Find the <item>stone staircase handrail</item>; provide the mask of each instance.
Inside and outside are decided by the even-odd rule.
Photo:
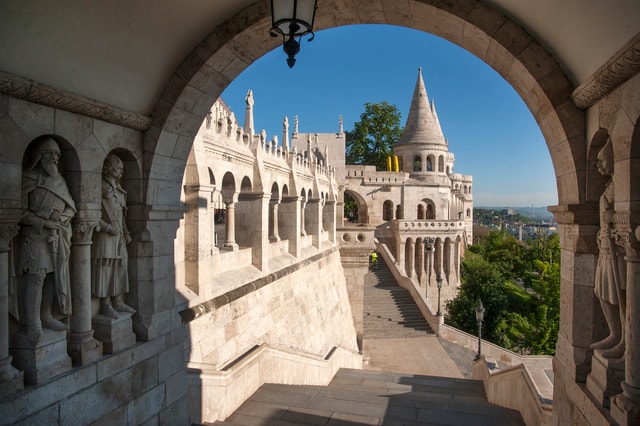
[[[256,344],[228,362],[221,364],[199,363],[191,362],[187,364],[187,381],[188,391],[197,407],[189,407],[192,423],[201,421],[212,422],[223,420],[229,416],[261,386],[266,383],[297,385],[328,385],[340,368],[362,368],[362,355],[340,346],[334,346],[323,356],[273,344]]]
[[[515,365],[504,370],[492,369],[487,358],[484,357],[474,363],[473,370],[473,379],[482,380],[487,398],[489,402],[506,408],[510,408],[519,411],[526,425],[552,425],[552,400],[542,396],[543,392],[538,387],[528,367],[524,364]]]

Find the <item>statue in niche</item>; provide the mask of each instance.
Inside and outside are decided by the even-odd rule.
[[[31,163],[22,173],[22,201],[24,210],[21,218],[15,269],[19,281],[18,296],[18,312],[21,324],[28,339],[35,344],[42,337],[42,327],[53,330],[62,331],[67,329],[67,325],[52,315],[56,311],[63,316],[69,316],[72,310],[70,286],[69,263],[72,230],[70,222],[76,213],[75,205],[65,180],[60,173],[58,166],[61,153],[59,146],[51,137],[37,142],[31,153]]]
[[[102,216],[95,234],[92,246],[92,287],[93,295],[100,299],[100,314],[116,320],[119,316],[118,312],[136,313],[135,309],[124,303],[124,295],[129,292],[128,265],[128,255],[126,246],[130,243],[131,237],[125,222],[127,208],[126,203],[126,192],[119,183],[124,171],[123,164],[118,156],[111,154],[105,160],[102,173]]]
[[[599,211],[600,217],[600,229],[598,233],[598,239],[599,255],[596,270],[594,291],[599,300],[610,333],[603,339],[592,344],[592,348],[598,350],[603,357],[613,359],[621,358],[624,354],[625,349],[624,332],[625,298],[624,292],[626,287],[626,266],[624,260],[624,255],[614,241],[614,182],[610,179],[600,199]],[[613,177],[613,148],[610,138],[599,152],[597,158],[597,169],[604,176]]]

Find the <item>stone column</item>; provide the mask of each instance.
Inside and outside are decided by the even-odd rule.
[[[279,204],[280,204],[278,200],[271,200],[269,204],[271,223],[269,224],[270,232],[269,237],[269,241],[274,242],[280,241],[279,231],[278,226],[278,216]]]
[[[225,241],[223,245],[223,250],[233,251],[239,249],[239,247],[235,240],[235,204],[234,200],[224,199],[226,210],[226,220],[225,237]]]
[[[73,364],[78,365],[86,364],[102,356],[102,348],[99,342],[93,338],[92,321],[91,261],[91,239],[98,222],[86,220],[76,220],[73,226],[70,267],[72,294],[72,307],[73,313],[70,318],[70,324],[71,328],[67,345]]]
[[[417,273],[417,277],[419,281],[419,285],[422,287],[425,286],[426,281],[425,276],[425,253],[424,246],[421,239],[416,243],[416,248],[418,257],[417,262],[416,269]]]
[[[256,192],[258,193],[242,193],[238,195],[238,201],[235,208],[236,220],[243,225],[235,234],[235,238],[238,244],[243,247],[251,247],[251,252],[252,264],[264,272],[268,271],[269,261],[269,211],[271,194]]]
[[[624,380],[621,384],[622,393],[614,397],[611,406],[611,414],[620,425],[630,426],[640,424],[640,312],[635,312],[640,310],[640,227],[636,227],[635,236],[630,232],[621,234],[626,251],[626,269],[627,279],[626,298],[625,349],[625,373]]]
[[[444,263],[444,244],[441,240],[440,243],[436,243],[435,248],[437,251],[437,262],[438,264],[433,266],[436,266],[436,273],[439,273],[442,278],[446,279],[444,268],[443,269]]]
[[[449,240],[447,253],[448,257],[447,261],[449,266],[448,269],[448,280],[450,286],[451,283],[456,281],[455,275],[456,271],[455,258],[455,243],[451,240]]]
[[[335,244],[337,242],[336,231],[336,217],[338,217],[336,211],[337,203],[334,201],[326,201],[323,210],[323,224],[324,231],[328,233],[328,239],[330,242]]]
[[[0,397],[8,395],[24,389],[23,373],[11,365],[12,359],[9,353],[9,250],[10,242],[17,233],[19,228],[17,224],[20,216],[20,211],[12,212],[6,209],[7,215],[0,223]]]
[[[415,270],[414,266],[415,260],[415,245],[413,239],[409,238],[406,242],[408,246],[408,252],[409,256],[405,260],[405,269],[406,273],[409,278],[413,277]]]
[[[598,312],[597,299],[594,295],[594,280],[598,254],[598,250],[596,242],[599,229],[598,203],[592,202],[580,205],[563,205],[550,208],[558,225],[562,253],[560,293],[561,300],[560,325],[556,355],[554,359],[554,371],[556,371],[557,389],[564,390],[564,382],[585,383],[592,366],[592,354],[591,343],[606,331],[599,328],[598,321],[594,321],[594,312]]]
[[[300,235],[302,236],[306,236],[305,215],[306,202],[304,198],[301,198],[300,201]]]
[[[280,230],[282,238],[288,240],[289,253],[295,257],[300,259],[301,253],[301,245],[300,240],[301,234],[300,230],[301,226],[299,221],[300,217],[300,203],[297,196],[291,197],[284,197],[279,208],[279,213],[283,219],[283,228]]]
[[[320,247],[321,243],[321,199],[312,199],[307,201],[306,205],[307,213],[307,217],[304,219],[309,221],[309,228],[311,229],[306,229],[307,233],[312,236],[312,245],[315,247]]]
[[[405,252],[406,240],[401,237],[398,235],[396,235],[397,248],[396,251],[396,262],[399,268],[404,268],[405,262]]]

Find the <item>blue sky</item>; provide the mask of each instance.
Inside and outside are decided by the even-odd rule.
[[[261,57],[235,79],[221,95],[243,125],[245,113],[245,95],[250,88],[254,93],[254,118],[256,130],[265,129],[269,140],[275,134],[282,141],[282,120],[288,115],[292,131],[294,115],[299,115],[299,132],[337,132],[341,114],[345,130],[350,130],[363,112],[365,103],[386,101],[397,106],[401,113],[403,127],[407,116],[418,72],[421,66],[429,98],[434,100],[444,135],[449,140],[449,151],[455,154],[455,172],[474,176],[474,202],[475,206],[512,207],[548,206],[558,204],[555,177],[549,153],[538,125],[520,97],[502,77],[482,61],[463,49],[443,39],[420,31],[385,25],[355,25],[320,31],[312,42],[303,41],[293,70],[287,67],[285,54],[280,47]]]

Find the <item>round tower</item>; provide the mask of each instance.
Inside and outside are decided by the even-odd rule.
[[[422,76],[421,68],[419,68],[417,80],[411,104],[404,131],[399,141],[394,147],[394,153],[399,157],[403,171],[410,173],[411,178],[419,180],[427,180],[437,174],[445,176],[453,172],[454,155],[448,152],[448,144],[442,132],[436,111],[434,102],[430,103]]]

